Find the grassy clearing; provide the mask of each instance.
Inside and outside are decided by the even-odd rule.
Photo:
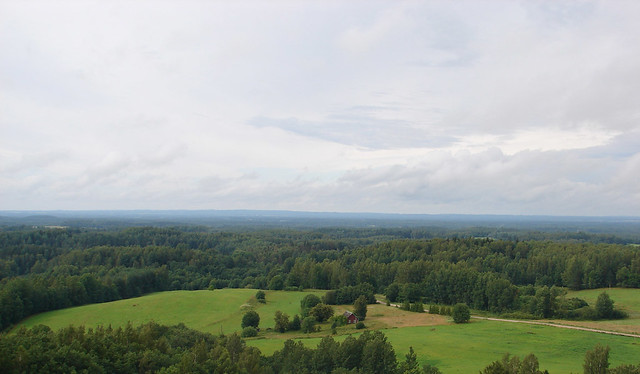
[[[460,373],[477,372],[507,352],[523,357],[532,352],[539,358],[541,367],[553,373],[581,372],[585,352],[598,343],[611,346],[611,364],[640,363],[640,339],[614,336],[548,327],[489,321],[476,321],[462,325],[452,324],[448,317],[403,311],[393,307],[378,304],[369,306],[365,323],[369,329],[382,329],[396,350],[400,361],[412,345],[421,362],[437,365],[444,373]],[[328,335],[330,328],[328,323],[323,324],[320,332],[307,335],[296,332],[279,333],[266,330],[274,325],[273,316],[278,309],[292,316],[299,313],[299,301],[308,293],[322,295],[325,291],[300,292],[266,291],[267,304],[258,304],[254,297],[256,290],[240,289],[224,289],[212,291],[174,291],[153,294],[138,298],[72,308],[40,314],[23,321],[19,326],[31,326],[42,323],[56,329],[70,324],[91,326],[102,325],[123,326],[129,321],[136,324],[152,321],[169,325],[183,323],[189,327],[215,334],[239,331],[244,309],[253,308],[260,314],[262,331],[259,337],[247,340],[247,344],[257,347],[267,356],[280,349],[286,339],[295,338],[310,346],[316,346],[322,337]],[[640,311],[639,290],[608,290],[617,305],[632,313]],[[337,328],[339,342],[349,334],[359,334],[352,324]],[[602,290],[589,290],[575,294],[591,303]],[[336,315],[352,308],[351,305],[335,306]]]
[[[122,300],[106,303],[88,305],[49,312],[33,316],[21,322],[16,327],[24,326],[29,327],[39,324],[44,324],[56,329],[72,324],[78,326],[94,327],[100,325],[124,326],[129,322],[139,324],[154,321],[161,324],[173,325],[182,323],[191,328],[215,334],[222,332],[229,333],[240,330],[242,316],[246,310],[255,309],[261,317],[260,327],[266,328],[275,326],[273,318],[276,310],[280,310],[291,315],[299,313],[300,301],[308,292],[322,295],[323,291],[300,292],[266,291],[266,304],[257,303],[254,296],[257,290],[245,289],[223,289],[212,291],[205,290],[197,291],[171,291],[152,294],[137,298]]]
[[[411,345],[415,349],[421,364],[428,363],[438,366],[444,373],[462,373],[477,372],[493,361],[499,359],[507,352],[523,357],[534,352],[539,359],[542,368],[554,373],[581,372],[585,352],[598,343],[612,347],[611,360],[613,367],[622,363],[632,363],[637,364],[640,359],[640,341],[636,339],[549,327],[496,322],[492,321],[475,321],[469,324],[459,325],[418,326],[386,329],[382,330],[394,346],[399,360],[403,360]],[[248,341],[249,345],[257,347],[265,354],[271,354],[282,347],[285,339],[257,339]],[[315,337],[300,339],[306,346],[314,347],[320,342],[320,336],[328,334],[326,330]],[[335,337],[340,342],[346,335]]]
[[[621,320],[589,321],[555,321],[555,322],[572,325],[599,329],[629,333],[640,334],[640,289],[611,288],[609,289],[598,289],[575,291],[569,292],[565,297],[577,297],[583,299],[588,302],[590,306],[595,306],[597,298],[603,291],[606,291],[614,302],[615,308],[623,310],[629,314],[629,318]]]

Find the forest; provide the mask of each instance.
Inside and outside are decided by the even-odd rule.
[[[516,314],[529,318],[559,316],[564,318],[589,319],[603,317],[581,300],[560,298],[566,290],[608,287],[640,287],[640,247],[630,244],[595,243],[587,240],[502,240],[468,237],[433,238],[427,229],[334,229],[292,230],[280,229],[226,232],[213,232],[192,229],[143,227],[101,231],[84,229],[15,229],[0,231],[0,328],[6,329],[28,316],[45,311],[134,297],[158,291],[226,288],[243,288],[296,290],[309,288],[329,290],[327,297],[329,303],[350,302],[361,293],[384,293],[389,300],[443,304],[465,303],[475,309],[501,314]]]

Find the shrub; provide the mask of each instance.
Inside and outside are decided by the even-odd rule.
[[[469,308],[466,304],[462,303],[459,303],[454,306],[452,314],[453,315],[453,319],[455,323],[465,323],[469,321],[470,319],[470,312]]]
[[[367,301],[366,296],[362,295],[355,300],[354,307],[354,313],[359,319],[360,320],[365,320],[367,312]]]
[[[309,311],[309,315],[315,317],[317,321],[321,323],[327,320],[333,316],[334,312],[333,308],[331,306],[324,304],[321,303],[316,305]]]
[[[247,311],[249,312],[245,313],[242,319],[241,326],[244,330],[245,327],[251,326],[255,328],[258,328],[260,320],[260,317],[257,312],[253,311]]]
[[[293,318],[289,324],[288,329],[288,330],[293,331],[297,331],[301,329],[301,321],[300,316],[296,314]]]
[[[366,328],[365,324],[363,323],[365,322],[360,321],[356,323],[355,328],[358,329],[362,329]]]
[[[411,306],[410,302],[408,300],[404,300],[400,307],[400,309],[404,310],[409,311]]]
[[[308,316],[309,311],[316,305],[321,303],[321,299],[317,296],[313,294],[308,294],[302,299],[300,303],[301,307],[301,311],[303,316]]]
[[[595,310],[596,308],[597,317],[601,319],[606,319],[610,318],[613,314],[614,307],[614,303],[606,292],[602,292],[598,297],[596,303]]]
[[[317,322],[315,318],[310,316],[303,319],[301,323],[301,328],[304,333],[309,333],[317,331],[316,326],[315,327],[316,323]]]
[[[246,327],[242,330],[241,335],[243,337],[254,337],[258,335],[257,329],[252,326],[247,326],[249,327]]]
[[[343,326],[347,324],[348,322],[347,318],[343,315],[335,315],[328,320],[337,326],[335,327]]]
[[[283,313],[279,310],[275,312],[274,321],[275,321],[275,325],[274,329],[282,333],[284,333],[289,327],[290,326],[289,317],[286,313]]]
[[[266,303],[265,294],[262,290],[259,290],[255,295],[256,298],[258,302],[262,303]]]
[[[423,313],[424,311],[424,306],[422,302],[417,302],[413,304],[411,304],[410,309],[410,311],[419,313]]]

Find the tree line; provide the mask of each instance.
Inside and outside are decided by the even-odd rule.
[[[569,241],[529,241],[464,238],[423,238],[397,239],[399,235],[428,236],[426,232],[405,231],[320,229],[311,231],[269,230],[246,232],[212,232],[187,231],[174,228],[130,228],[125,230],[100,232],[77,229],[55,230],[17,230],[0,232],[0,329],[5,328],[32,314],[72,306],[139,296],[151,292],[168,290],[237,287],[296,290],[311,288],[331,290],[325,303],[350,304],[362,293],[372,302],[373,293],[386,293],[388,297],[441,304],[465,303],[473,308],[502,313],[519,311],[541,317],[563,313],[568,316],[584,306],[577,300],[562,300],[560,287],[575,289],[616,286],[640,288],[640,250],[637,246]]]

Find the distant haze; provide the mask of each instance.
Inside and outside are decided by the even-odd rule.
[[[231,209],[439,214],[448,213],[589,216],[639,216],[640,207],[640,1],[148,1],[1,1],[0,11],[0,210]]]

